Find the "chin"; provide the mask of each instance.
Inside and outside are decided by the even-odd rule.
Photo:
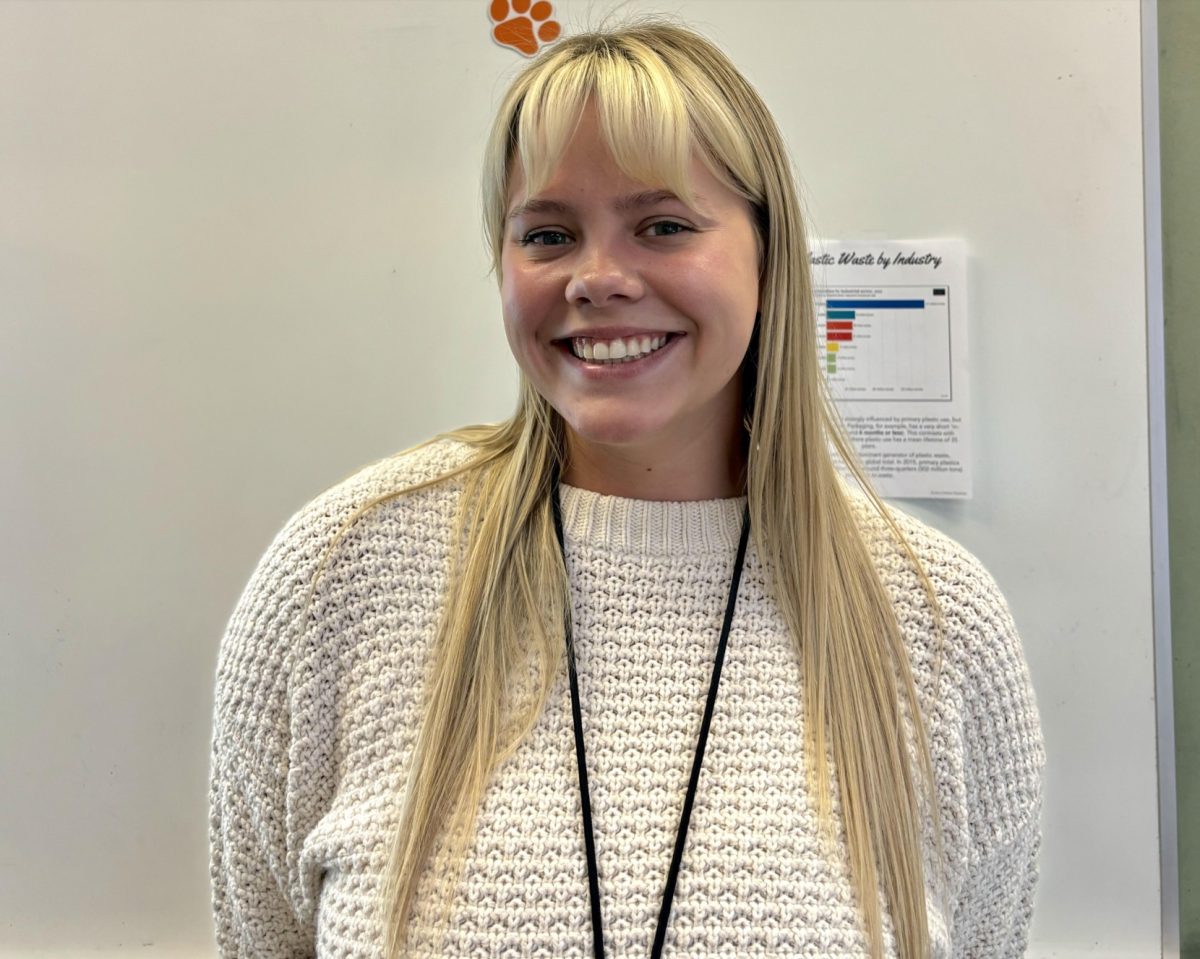
[[[626,417],[589,417],[563,418],[569,429],[580,442],[615,447],[636,445],[653,440],[656,430],[653,424],[646,422],[644,418],[634,416]]]

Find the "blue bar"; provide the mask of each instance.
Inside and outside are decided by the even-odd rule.
[[[827,319],[832,320],[851,320],[855,318],[855,310],[837,310],[827,309]]]
[[[852,300],[830,299],[826,301],[827,311],[831,309],[925,309],[925,303],[924,299],[910,300]]]

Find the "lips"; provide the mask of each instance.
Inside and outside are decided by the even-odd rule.
[[[608,338],[586,337],[572,337],[554,341],[568,363],[587,378],[602,381],[613,379],[624,379],[658,367],[673,350],[674,345],[685,336],[681,333],[668,333],[652,334],[646,333],[631,337]],[[603,355],[603,347],[618,339],[625,341],[635,341],[637,353],[618,357],[597,358],[597,346]],[[649,348],[642,353],[643,340],[649,340]]]

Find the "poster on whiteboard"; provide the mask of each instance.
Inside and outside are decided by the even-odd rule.
[[[811,256],[820,364],[843,422],[865,468],[882,497],[961,499],[971,497],[970,421],[968,396],[966,252],[962,239],[902,241],[813,240]]]

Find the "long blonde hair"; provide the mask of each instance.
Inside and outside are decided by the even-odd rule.
[[[835,466],[829,447],[839,451],[911,559],[936,606],[929,582],[887,511],[861,475],[826,394],[819,368],[807,249],[796,188],[782,137],[760,97],[723,54],[708,41],[680,26],[651,20],[613,31],[572,36],[553,46],[517,76],[500,107],[486,152],[483,181],[485,227],[498,274],[511,174],[519,162],[532,196],[554,171],[586,102],[594,102],[614,160],[629,177],[689,197],[688,164],[698,153],[716,176],[746,199],[754,212],[762,248],[761,317],[744,366],[748,499],[755,545],[798,652],[802,676],[807,771],[827,836],[834,835],[831,778],[836,775],[849,866],[872,957],[883,953],[882,890],[902,958],[925,957],[929,950],[922,840],[923,811],[938,820],[930,755],[903,637]],[[502,424],[464,428],[449,434],[475,449],[469,462],[421,487],[458,475],[463,483],[449,589],[436,635],[421,727],[384,889],[387,957],[401,956],[422,870],[438,850],[461,866],[480,802],[495,769],[536,722],[561,663],[563,610],[570,594],[550,518],[551,476],[565,464],[564,426],[558,415],[522,376],[518,411]],[[534,701],[517,716],[508,693],[517,670],[525,670],[532,654],[540,681]],[[419,486],[375,498],[352,515],[342,532],[369,508]]]

